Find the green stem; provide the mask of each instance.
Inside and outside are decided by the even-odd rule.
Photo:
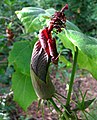
[[[55,96],[59,96],[65,99],[68,99],[66,97],[57,92],[56,91]]]
[[[85,113],[85,111],[82,111],[86,119],[87,120],[88,120],[88,118]]]
[[[76,50],[74,55],[74,59],[72,71],[70,81],[68,95],[67,96],[66,107],[68,107],[70,103],[70,99],[73,86],[74,79],[76,68],[77,60],[78,52],[78,48],[76,46]]]
[[[59,112],[60,115],[62,115],[62,112],[57,106],[52,98],[48,99],[53,106],[57,112]],[[69,119],[66,113],[64,112],[63,118],[65,119],[63,120],[69,120]]]
[[[50,98],[48,99],[55,109],[55,110],[61,114],[62,114],[62,112],[57,106],[52,98]]]
[[[63,118],[67,120],[69,120],[69,117],[67,116],[71,114],[66,110],[66,109],[62,102],[56,97],[58,96],[54,96],[54,97],[61,105],[64,109],[65,110],[63,114]],[[68,115],[67,114],[68,112]]]

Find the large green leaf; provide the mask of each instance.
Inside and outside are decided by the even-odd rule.
[[[65,32],[67,37],[73,44],[79,48],[79,50],[80,50],[85,54],[92,59],[97,60],[97,39],[87,36],[84,34],[80,32],[71,30],[69,30]]]
[[[74,45],[67,37],[64,31],[64,28],[63,31],[57,35],[61,40],[63,44],[65,47],[71,49],[74,53]],[[80,32],[82,31],[75,25],[71,22],[67,20],[66,21],[66,30],[72,30]]]
[[[12,79],[12,87],[14,94],[14,100],[25,110],[26,110],[28,106],[32,103],[32,101],[36,99],[36,95],[33,88],[31,81],[30,74],[30,65],[31,55],[34,44],[36,40],[32,40],[34,41],[24,41],[16,42],[13,47],[13,48],[10,53],[9,56],[8,61],[9,59],[9,65],[13,65],[15,69],[16,72],[13,74]]]
[[[35,100],[37,99],[37,97],[32,86],[32,85],[31,81],[30,76],[25,75],[19,72],[15,72],[12,77],[12,88],[14,92],[14,99],[17,103],[18,101],[19,106],[20,105],[25,111],[29,105]]]
[[[66,34],[62,33],[57,36],[62,40],[63,44],[66,48],[68,48],[72,50],[73,53],[74,51],[74,46],[77,46],[79,50],[78,57],[78,63],[81,69],[82,68],[88,70],[94,77],[95,78],[97,79],[97,71],[96,73],[97,69],[97,39],[84,35],[84,34],[77,31],[72,30],[68,30],[66,31],[65,29],[65,33]]]
[[[65,32],[62,32],[57,35],[61,40],[63,44],[66,48],[71,49],[73,51],[74,51],[74,47],[73,43],[69,40],[68,39],[66,36]]]
[[[97,60],[94,60],[89,57],[80,50],[79,49],[78,59],[78,63],[80,68],[88,70],[93,76],[96,80],[97,78]]]
[[[30,7],[26,7],[22,9],[22,10],[14,12],[17,14],[17,15],[19,19],[20,19],[24,26],[26,30],[26,32],[34,32],[35,30],[39,30],[41,28],[41,24],[39,18],[37,17],[41,12],[41,14],[46,12],[44,11],[46,10],[40,9],[42,8]]]
[[[67,20],[66,21],[66,29],[69,30],[73,30],[81,32],[81,31],[76,25],[71,22]]]
[[[17,17],[20,19],[23,24],[25,28],[27,33],[29,32],[33,32],[38,31],[42,28],[47,18],[48,19],[49,18],[50,20],[50,18],[54,13],[56,10],[52,8],[45,10],[41,8],[31,7],[26,7],[21,10],[19,11],[16,11]],[[80,29],[75,25],[69,21],[67,19],[66,24],[66,28],[69,30],[73,30],[80,31]]]
[[[16,42],[13,47],[13,48],[9,54],[9,59],[8,57],[9,63],[9,65],[14,65],[15,69],[19,71],[24,74],[29,75],[30,75],[30,62],[32,50],[33,46],[34,46],[35,40],[31,41],[33,42],[28,41],[24,41]]]
[[[52,8],[45,10],[41,8],[31,7],[26,7],[22,9],[22,10],[14,12],[18,15],[17,16],[23,24],[27,33],[32,32],[39,31],[43,26],[46,20],[46,18],[49,19],[47,18],[51,18],[50,17],[55,11],[56,10]]]

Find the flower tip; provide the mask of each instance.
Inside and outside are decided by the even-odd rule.
[[[61,12],[65,12],[63,11],[68,9],[68,4],[66,4],[61,10]]]
[[[68,9],[68,4],[66,4],[65,7],[65,9]]]

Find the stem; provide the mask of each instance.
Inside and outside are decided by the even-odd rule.
[[[56,111],[60,113],[61,116],[62,114],[62,112],[57,106],[52,98],[48,99],[55,109]],[[64,112],[63,118],[65,119],[63,120],[67,119],[65,120],[69,120],[69,119],[66,113]],[[57,98],[57,100],[58,100],[58,99]]]
[[[61,114],[62,114],[62,112],[57,106],[52,98],[50,98],[48,99],[55,109],[55,110]]]
[[[86,119],[87,120],[88,120],[88,118],[85,113],[86,112],[82,111]]]
[[[94,118],[92,119],[96,120],[95,116],[92,115],[86,111],[84,112],[86,113],[90,116],[92,117],[90,118]]]
[[[55,99],[61,104],[62,107],[64,108],[65,111],[64,111],[63,117],[65,117],[66,118],[66,120],[69,120],[69,117],[67,116],[71,114],[67,111],[67,109],[65,108],[64,104],[58,99],[57,96],[54,96]],[[67,114],[69,114],[67,115]]]
[[[68,107],[70,103],[70,99],[73,86],[74,79],[76,68],[77,60],[78,52],[78,48],[76,46],[76,50],[74,55],[74,59],[72,71],[70,80],[69,89],[67,97],[66,107]]]
[[[57,92],[56,91],[55,96],[59,96],[65,99],[68,99],[66,97]]]

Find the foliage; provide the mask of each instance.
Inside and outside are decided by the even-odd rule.
[[[96,62],[95,59],[97,59],[96,49],[97,49],[96,47],[97,39],[90,37],[87,36],[80,32],[80,30],[74,25],[68,21],[67,24],[67,30],[65,30],[65,34],[63,33],[58,34],[58,36],[62,41],[65,47],[66,47],[72,50],[73,53],[74,51],[74,45],[78,47],[79,51],[78,62],[81,68],[84,68],[90,71],[96,79],[97,79],[95,71],[97,68],[95,66]],[[19,16],[21,16],[22,13],[23,15],[23,11],[21,14],[21,10],[20,12],[16,14]],[[22,18],[23,17],[19,17],[22,22],[24,21],[22,21],[24,17]],[[33,31],[33,25],[30,25],[30,29],[31,27]],[[32,14],[34,10],[35,12],[35,8],[31,8],[33,9],[32,11]],[[85,57],[87,61],[84,61],[84,59]],[[27,27],[27,23],[25,20],[26,25]],[[48,15],[48,14],[45,14],[45,16]],[[31,14],[31,11],[29,11],[30,12]],[[92,43],[92,48],[91,46]],[[87,62],[87,67],[86,65]],[[46,11],[44,12],[46,13]],[[39,24],[38,26],[40,26]],[[29,17],[29,14],[28,15]]]
[[[30,95],[35,96],[35,95],[32,85],[31,87],[31,82],[29,76],[29,66],[30,62],[31,52],[33,48],[34,42],[32,41],[31,43],[30,41],[24,42],[22,41],[15,44],[9,56],[9,64],[13,64],[16,71],[13,75],[12,80],[13,80],[13,84],[14,98],[21,106],[23,108],[26,110],[27,108],[36,97],[29,97]],[[62,40],[64,46],[67,48],[71,49],[74,56],[75,49],[75,45],[77,47],[79,51],[78,56],[78,63],[80,66],[81,67],[90,71],[97,80],[96,72],[95,74],[95,72],[97,68],[94,64],[94,66],[90,65],[93,64],[95,63],[96,64],[95,60],[97,59],[96,52],[96,45],[97,39],[84,35],[77,27],[70,22],[68,20],[67,25],[67,29],[63,32],[57,35],[58,38]],[[24,25],[26,30],[26,32],[33,32],[33,29],[36,33],[37,29],[38,28],[33,27],[32,20],[36,22],[37,26],[40,26],[40,23],[37,23],[37,21],[35,21],[36,17],[38,18],[41,14],[41,18],[45,18],[44,17],[48,19],[48,15],[47,11],[49,10],[43,10],[41,9],[41,11],[38,12],[38,8],[30,7],[31,8],[23,8],[21,11],[16,12],[16,13],[18,17]],[[86,102],[89,103],[88,107],[94,100],[95,99],[88,101]],[[19,84],[21,86],[18,86],[17,80],[19,81],[18,79],[20,79],[21,83],[20,81]],[[21,91],[23,96],[19,97],[21,93],[18,92]],[[28,11],[27,12],[25,15],[25,13],[24,9]],[[80,103],[79,101],[78,106],[82,107],[81,106]],[[28,19],[31,19],[31,22],[28,22]],[[28,27],[30,23],[30,29],[28,29]],[[86,60],[84,64],[84,59],[87,59],[87,61]],[[83,110],[83,108],[80,108],[80,110]],[[84,98],[82,102],[82,103],[84,102]],[[87,62],[87,66],[86,67],[86,62]],[[26,14],[26,18],[25,20],[25,16]],[[93,47],[90,46],[93,45]],[[91,62],[91,64],[90,64],[90,60]],[[24,82],[24,79],[26,81]],[[28,83],[25,84],[25,83],[26,82]],[[27,87],[30,86],[30,88]],[[83,65],[82,63],[83,60]],[[42,14],[44,13],[44,15]],[[94,56],[95,54],[95,58]],[[25,93],[26,92],[28,93]]]
[[[87,36],[82,33],[75,31],[71,30],[67,30],[66,32],[65,30],[65,34],[62,34],[62,33],[58,35],[61,40],[62,40],[64,45],[65,45],[65,47],[70,49],[70,48],[74,51],[72,43],[76,46],[78,47],[79,51],[78,57],[78,61],[79,67],[84,68],[82,69],[86,69],[91,72],[93,76],[97,79],[97,77],[95,71],[97,68],[94,66],[97,64],[96,61],[96,49],[97,39]],[[86,61],[83,60],[85,59]],[[69,40],[71,41],[68,41]]]
[[[93,37],[96,36],[97,32],[97,26],[96,28],[97,24],[97,14],[96,14],[97,9],[96,5],[97,7],[97,1],[95,0],[84,0],[86,1],[82,0],[81,1],[77,0],[72,0],[74,1],[68,0],[59,0],[61,1],[57,0],[41,0],[41,2],[39,2],[39,0],[35,2],[38,7],[41,7],[45,9],[52,7],[58,10],[60,10],[67,2],[69,5],[69,9],[67,13],[66,14],[66,15],[70,21],[74,22],[82,31],[93,36]]]
[[[81,31],[96,37],[97,25],[97,13],[96,15],[97,7],[97,2],[94,0],[79,1],[77,0],[72,1],[68,0],[66,1],[60,0],[41,0],[41,2],[37,1],[27,0],[20,1],[22,0],[2,0],[4,1],[0,1],[0,49],[0,83],[5,84],[10,86],[11,84],[11,75],[14,83],[13,88],[14,92],[17,90],[15,84],[16,86],[17,80],[17,74],[20,79],[21,75],[22,77],[27,76],[28,80],[27,82],[30,86],[29,90],[33,89],[30,80],[29,74],[29,70],[30,58],[33,47],[32,48],[33,40],[33,38],[37,37],[37,34],[39,30],[40,29],[44,26],[45,26],[48,21],[50,16],[54,13],[55,9],[47,9],[51,7],[52,7],[58,10],[59,9],[63,6],[64,6],[65,2],[68,2],[69,6],[69,9],[66,15],[69,20],[74,22],[77,26],[68,21],[67,22],[67,29],[62,33],[57,35],[58,39],[57,46],[60,42],[62,46],[62,49],[60,45],[59,45],[58,49],[63,53],[66,48],[69,48],[73,55],[74,55],[74,45],[77,45],[79,49],[78,62],[78,63],[81,69],[82,68],[86,69],[90,72],[91,72],[94,77],[97,78],[96,72],[95,72],[97,68],[96,65],[96,56],[97,58],[95,44],[97,40],[88,36],[84,35]],[[24,7],[29,7],[27,6],[32,7],[32,12],[34,6],[39,6],[42,11],[45,11],[40,13],[43,13],[41,14],[37,14],[37,15],[33,13],[29,14],[29,10],[28,13],[24,14],[19,11],[18,14],[24,15],[21,18],[24,26],[22,26],[21,22],[18,20],[15,14],[15,11],[22,9]],[[24,47],[19,45],[23,43],[26,45],[26,44],[25,40],[29,40],[27,39],[32,40],[32,41],[26,41],[31,45],[31,49],[28,48],[29,53],[27,53],[27,51],[21,53],[14,62],[12,60],[17,56],[20,51],[16,48]],[[67,57],[67,51],[64,58],[64,54],[61,54],[60,58],[59,63],[60,67],[62,64],[61,63],[66,63],[63,65],[71,66],[71,64]],[[15,35],[14,40],[10,41],[9,42],[5,31],[7,27],[11,27],[10,28],[14,34]],[[31,103],[33,99],[32,97],[26,103],[24,107],[18,99],[18,95],[16,92],[16,96],[13,98],[18,101],[23,108],[26,109]],[[7,87],[3,87],[5,88],[0,88],[0,93],[4,93],[4,94],[9,91]],[[13,67],[7,67],[8,61],[7,59],[8,55],[9,57],[10,65],[14,65],[14,69]],[[14,47],[13,48],[13,43],[17,41],[22,41],[14,45]],[[12,48],[13,54],[11,51],[10,56],[9,56],[9,52]],[[25,15],[29,17],[25,20],[24,19],[24,18]],[[29,21],[28,25],[27,21],[27,19],[29,20],[29,19],[34,21]],[[81,40],[79,39],[82,34],[83,38]],[[16,72],[12,75],[15,67]],[[30,93],[36,95],[30,91],[28,95],[28,91],[27,94],[28,96]],[[23,86],[19,86],[20,88],[25,89]],[[25,62],[27,59],[28,63],[29,64],[24,64],[27,62]],[[28,30],[28,26],[31,23],[31,25]],[[91,44],[92,40],[93,42],[92,46],[91,48]],[[78,36],[75,36],[76,33],[78,33]],[[31,15],[35,17],[31,18]],[[80,43],[82,40],[82,46]],[[48,10],[41,9],[44,8]],[[65,36],[64,32],[67,34]],[[72,36],[72,40],[70,36]],[[84,38],[86,38],[85,40],[84,42]],[[21,80],[21,84],[23,83]],[[39,8],[34,8],[37,9]],[[26,33],[25,31],[26,28]],[[77,43],[76,41],[77,38]],[[86,50],[88,49],[89,51]],[[24,97],[25,99],[25,94]]]

